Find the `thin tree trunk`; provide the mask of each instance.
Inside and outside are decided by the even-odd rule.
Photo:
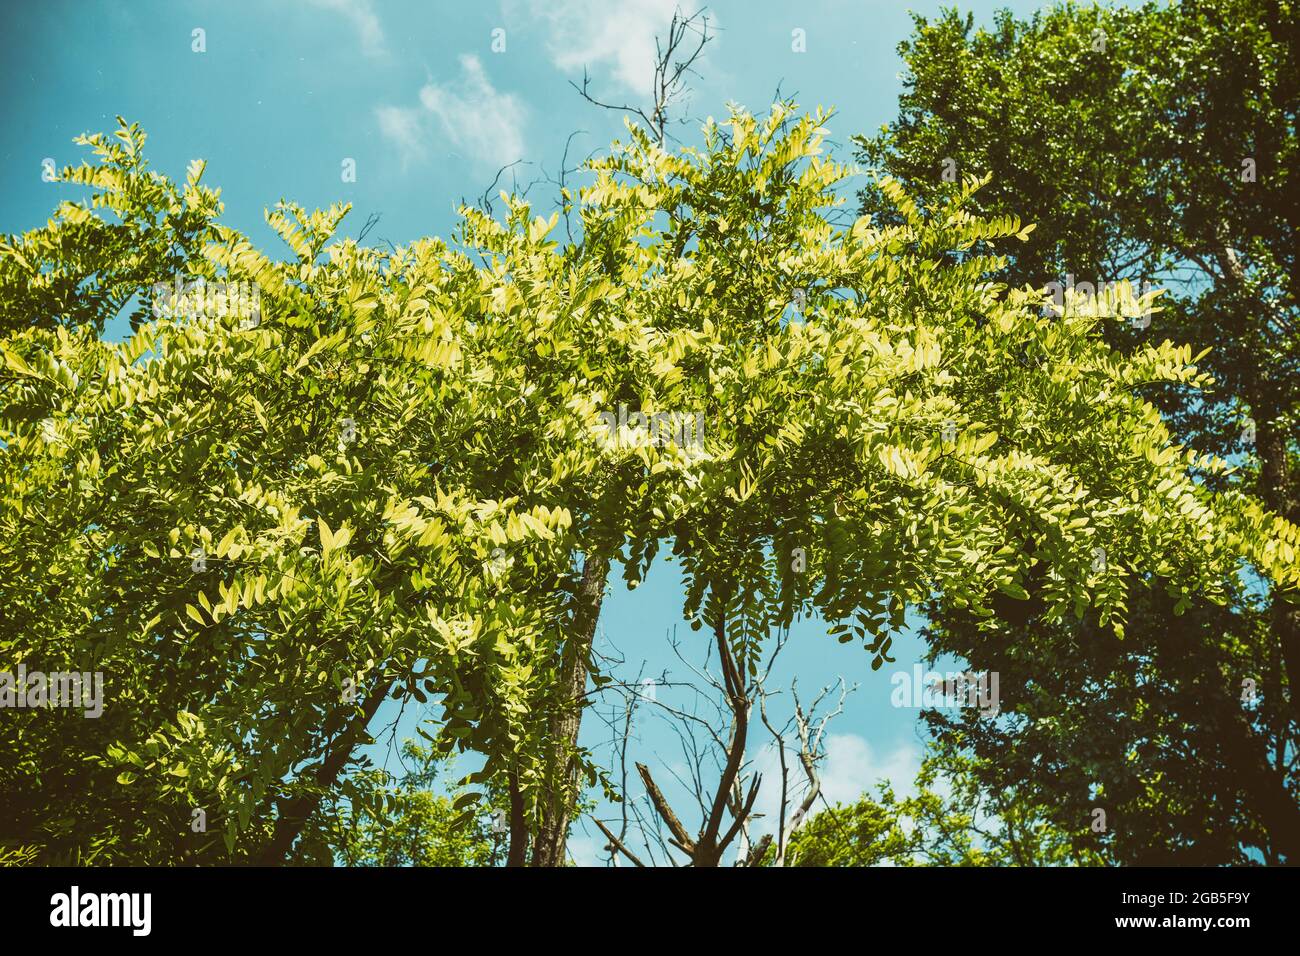
[[[1257,453],[1260,460],[1259,493],[1265,504],[1277,514],[1294,523],[1300,517],[1292,475],[1289,470],[1288,457],[1291,436],[1276,422],[1290,420],[1290,415],[1282,415],[1276,406],[1278,386],[1257,369],[1247,376],[1245,385],[1252,412],[1257,418]],[[1274,588],[1271,608],[1273,629],[1278,638],[1290,692],[1290,720],[1300,722],[1300,609],[1277,597]],[[1245,272],[1238,258],[1228,247],[1227,240],[1220,234],[1212,247],[1226,284],[1237,294],[1246,294],[1247,285]],[[1279,305],[1254,301],[1253,308],[1269,313],[1279,309]]]
[[[1251,795],[1251,804],[1267,829],[1273,850],[1284,855],[1290,865],[1300,864],[1300,811],[1285,785],[1283,775],[1269,764],[1266,751],[1243,717],[1239,715],[1225,728],[1230,737],[1223,742],[1222,752],[1226,762],[1237,777],[1241,786]]]
[[[263,865],[278,865],[284,863],[294,842],[312,813],[319,807],[325,790],[333,786],[381,703],[391,691],[394,683],[390,680],[375,687],[363,706],[362,711],[347,728],[332,741],[328,752],[315,774],[315,791],[299,795],[282,806],[270,841],[259,855],[257,862]]]
[[[727,643],[724,617],[720,617],[715,626],[715,640],[719,653],[728,705],[734,717],[727,749],[727,758],[708,819],[692,854],[692,864],[697,867],[719,867],[722,853],[745,819],[753,802],[753,792],[747,806],[742,806],[730,831],[720,838],[727,797],[736,781],[745,758],[750,705],[743,672],[737,665]]]
[[[544,801],[532,858],[532,866],[564,866],[567,837],[576,796],[577,770],[574,754],[579,734],[584,697],[588,680],[590,652],[601,607],[610,564],[609,559],[589,556],[585,560],[569,635],[564,648],[560,679],[561,702],[550,724],[549,791]]]
[[[1282,517],[1294,522],[1298,516],[1287,464],[1288,435],[1275,424],[1275,414],[1270,410],[1261,415],[1265,420],[1258,424],[1261,496],[1269,508]],[[1300,721],[1300,608],[1277,596],[1275,591],[1272,601],[1271,612],[1273,629],[1278,638],[1287,675],[1290,694],[1290,716],[1293,721]]]
[[[529,846],[529,831],[524,802],[518,783],[517,771],[511,769],[509,776],[510,825],[508,855],[506,863],[507,867],[521,867],[526,865]]]

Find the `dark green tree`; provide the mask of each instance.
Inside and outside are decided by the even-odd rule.
[[[912,866],[1004,866],[1095,865],[1106,861],[1106,852],[1092,841],[1078,840],[1076,834],[1059,829],[1031,792],[1011,788],[992,790],[983,785],[977,760],[935,749],[923,761],[913,796],[899,798],[890,783],[881,783],[875,797],[865,794],[854,804],[829,807],[811,818],[791,839],[787,865],[807,867]],[[1088,831],[1086,823],[1077,823],[1075,831]]]
[[[1218,383],[1196,395],[1172,382],[1146,388],[1184,443],[1241,460],[1235,475],[1201,477],[1209,485],[1238,484],[1283,516],[1297,517],[1297,436],[1300,282],[1296,117],[1300,91],[1300,17],[1292,0],[1182,0],[1124,10],[1061,4],[1023,21],[1002,11],[987,30],[952,10],[934,19],[915,17],[915,34],[899,46],[908,68],[898,118],[873,137],[857,139],[860,162],[898,179],[925,205],[938,203],[966,173],[993,178],[974,200],[982,215],[1018,214],[1038,227],[990,277],[1016,286],[1146,280],[1166,289],[1163,312],[1107,333],[1122,351],[1165,338],[1209,354],[1199,363]],[[1091,808],[1110,808],[1110,849],[1121,861],[1207,863],[1300,857],[1295,748],[1300,679],[1300,610],[1252,579],[1227,610],[1169,601],[1161,588],[1146,588],[1123,643],[1099,629],[1093,616],[1056,621],[1039,602],[1004,601],[995,622],[976,620],[937,600],[930,609],[932,647],[1002,673],[1009,719],[1001,724],[937,720],[935,727],[949,744],[974,747],[989,786],[1025,786],[1070,825]],[[862,193],[862,210],[884,223],[897,218],[885,193],[873,186]],[[1030,592],[1051,589],[1050,576],[1039,575]]]

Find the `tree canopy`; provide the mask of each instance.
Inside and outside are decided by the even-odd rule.
[[[1145,323],[1109,326],[1106,339],[1127,355],[1165,338],[1195,353],[1205,377],[1196,389],[1171,379],[1146,382],[1140,392],[1160,409],[1176,440],[1233,460],[1235,469],[1198,471],[1205,487],[1240,489],[1291,522],[1297,519],[1296,324],[1300,293],[1295,260],[1300,193],[1296,188],[1296,113],[1300,97],[1295,5],[1285,0],[1184,1],[1113,8],[1061,3],[1023,20],[1002,11],[986,29],[954,11],[915,19],[915,33],[898,47],[908,67],[898,117],[876,135],[857,139],[863,166],[901,181],[924,207],[959,189],[945,170],[992,179],[970,202],[977,216],[1021,215],[1038,227],[993,276],[1016,286],[1123,281],[1163,286],[1162,310]],[[938,722],[951,746],[974,746],[987,784],[1021,787],[1069,821],[1100,803],[1125,822],[1113,831],[1112,849],[1118,861],[1224,863],[1300,854],[1296,752],[1300,617],[1290,594],[1248,574],[1229,589],[1228,603],[1170,601],[1159,587],[1135,594],[1128,639],[1117,642],[1097,616],[1054,622],[1044,605],[1003,606],[994,632],[984,623],[931,606],[931,648],[1001,672],[1011,687],[1014,728]],[[862,213],[894,218],[887,192],[870,186],[861,193]]]
[[[1124,287],[1067,299],[1053,316],[1039,291],[998,281],[1007,260],[994,250],[1032,237],[1016,216],[972,213],[985,180],[970,177],[940,202],[923,207],[896,179],[878,181],[891,215],[841,218],[850,169],[823,154],[829,114],[778,104],[766,118],[738,111],[703,128],[703,146],[669,153],[636,126],[590,167],[594,180],[548,220],[509,195],[501,219],[467,207],[456,237],[383,250],[333,238],[347,206],[311,213],[283,201],[266,214],[289,254],[276,260],[218,221],[222,205],[194,163],[182,188],[146,168],[138,126],[84,139],[97,158],[60,176],[93,191],[88,201],[62,203],[47,226],[0,244],[0,608],[0,657],[34,671],[104,672],[103,716],[29,708],[0,723],[0,842],[37,845],[42,861],[146,862],[290,860],[309,822],[338,800],[374,803],[374,781],[352,771],[381,700],[437,704],[426,732],[435,756],[466,750],[483,758],[455,809],[471,814],[476,794],[507,794],[514,863],[554,799],[576,800],[558,770],[555,714],[573,705],[561,676],[583,598],[578,558],[619,562],[633,587],[663,545],[680,557],[686,618],[731,649],[742,685],[772,634],[814,610],[880,667],[907,607],[934,599],[943,611],[991,622],[1005,602],[1030,603],[1048,623],[1096,615],[1097,627],[1122,640],[1149,585],[1176,607],[1233,600],[1242,565],[1288,589],[1297,584],[1296,528],[1230,483],[1207,483],[1230,465],[1179,442],[1143,391],[1155,382],[1192,390],[1209,384],[1194,348],[1152,338],[1122,352],[1102,333],[1154,303]],[[258,317],[208,301],[189,315],[164,291],[176,276],[215,287],[257,283]],[[611,421],[621,408],[703,422],[698,443]],[[103,323],[134,301],[133,335],[121,343],[102,339]],[[561,213],[581,225],[572,243],[551,238]],[[578,752],[579,782],[595,783],[602,768]],[[595,664],[580,653],[582,683]]]

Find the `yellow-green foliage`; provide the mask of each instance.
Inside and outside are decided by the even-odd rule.
[[[96,191],[85,206],[64,205],[49,226],[0,245],[0,490],[0,663],[106,673],[104,717],[23,710],[0,723],[0,782],[23,826],[56,858],[158,861],[245,858],[266,841],[280,800],[310,791],[313,765],[374,693],[444,706],[436,743],[487,755],[476,785],[514,773],[532,802],[543,770],[566,618],[576,586],[574,552],[621,558],[634,583],[662,543],[672,542],[687,578],[686,617],[726,627],[747,661],[772,629],[816,608],[881,663],[906,605],[933,592],[984,614],[993,591],[1020,597],[1030,567],[1047,567],[1045,601],[1060,615],[1094,604],[1120,629],[1132,575],[1159,575],[1174,593],[1217,594],[1242,560],[1293,586],[1295,529],[1242,499],[1211,498],[1189,476],[1195,452],[1180,448],[1134,386],[1158,378],[1201,384],[1192,356],[1164,342],[1124,359],[1100,342],[1099,323],[1122,320],[1122,295],[1055,320],[1038,314],[1042,297],[987,282],[991,260],[953,257],[977,241],[1026,235],[1019,221],[977,222],[957,203],[924,216],[892,185],[904,224],[888,228],[833,219],[848,169],[823,156],[826,114],[799,116],[781,106],[764,119],[740,113],[706,127],[703,148],[669,155],[633,127],[569,206],[581,236],[570,246],[523,201],[509,197],[502,221],[468,208],[456,243],[427,239],[387,252],[332,238],[346,206],[312,214],[283,202],[266,216],[293,254],[279,261],[213,220],[220,205],[194,165],[183,190],[142,169],[140,131],[124,125],[117,144],[93,137],[100,163],[63,173]],[[152,316],[149,289],[177,272],[218,282],[257,282],[262,318]],[[703,415],[702,449],[611,436],[599,416],[620,406]],[[107,344],[97,332],[134,292],[144,296],[131,339]],[[74,289],[40,273],[48,261],[83,279]],[[193,808],[206,810],[208,833],[191,831]],[[802,316],[787,315],[797,289],[807,296]]]

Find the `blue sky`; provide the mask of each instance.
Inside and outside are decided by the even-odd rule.
[[[589,72],[594,94],[611,102],[645,102],[655,35],[665,28],[677,0],[507,0],[472,4],[429,0],[123,0],[95,3],[48,0],[6,6],[0,40],[0,77],[4,90],[0,128],[0,232],[18,232],[43,224],[69,187],[41,182],[42,161],[52,157],[59,168],[82,161],[75,134],[113,128],[115,114],[140,123],[150,136],[147,154],[155,168],[179,180],[193,157],[208,160],[205,182],[222,190],[225,221],[274,253],[282,251],[262,212],[282,197],[312,208],[347,200],[354,207],[341,232],[354,236],[372,213],[382,217],[368,239],[402,244],[424,235],[449,235],[460,199],[481,196],[501,166],[515,162],[519,186],[558,168],[567,138],[576,130],[570,160],[583,157],[621,133],[623,116],[588,105],[569,84]],[[910,31],[908,8],[933,15],[940,3],[884,0],[814,0],[798,3],[728,1],[708,4],[714,33],[682,114],[695,119],[724,115],[729,101],[763,112],[778,86],[806,107],[835,106],[839,115],[829,124],[844,159],[851,134],[873,131],[896,115],[902,65],[895,47]],[[831,727],[824,784],[829,800],[850,800],[884,776],[905,787],[916,770],[921,747],[916,710],[891,707],[891,673],[910,670],[923,648],[910,631],[894,641],[896,663],[873,673],[862,650],[838,645],[815,620],[796,626],[772,682],[786,687],[796,674],[805,694],[841,677],[859,686]],[[619,647],[633,673],[644,659],[646,675],[688,676],[664,641],[680,618],[682,594],[676,568],[660,560],[640,589],[629,593],[616,570],[602,616],[601,647]],[[671,795],[682,796],[670,777],[683,760],[675,737],[661,721],[641,720],[634,757],[648,763]],[[1040,4],[1008,0],[957,4],[987,24],[996,6],[1027,14]],[[598,841],[576,831],[572,849],[580,863],[594,860]],[[598,721],[587,719],[583,741],[597,747],[608,736]],[[704,651],[703,634],[677,628],[688,653]],[[529,196],[548,213],[555,189],[542,183]],[[697,122],[674,129],[685,143],[696,139]],[[806,35],[806,53],[791,49],[795,29]],[[342,178],[345,160],[355,161],[355,183]],[[683,806],[688,827],[699,821]]]

